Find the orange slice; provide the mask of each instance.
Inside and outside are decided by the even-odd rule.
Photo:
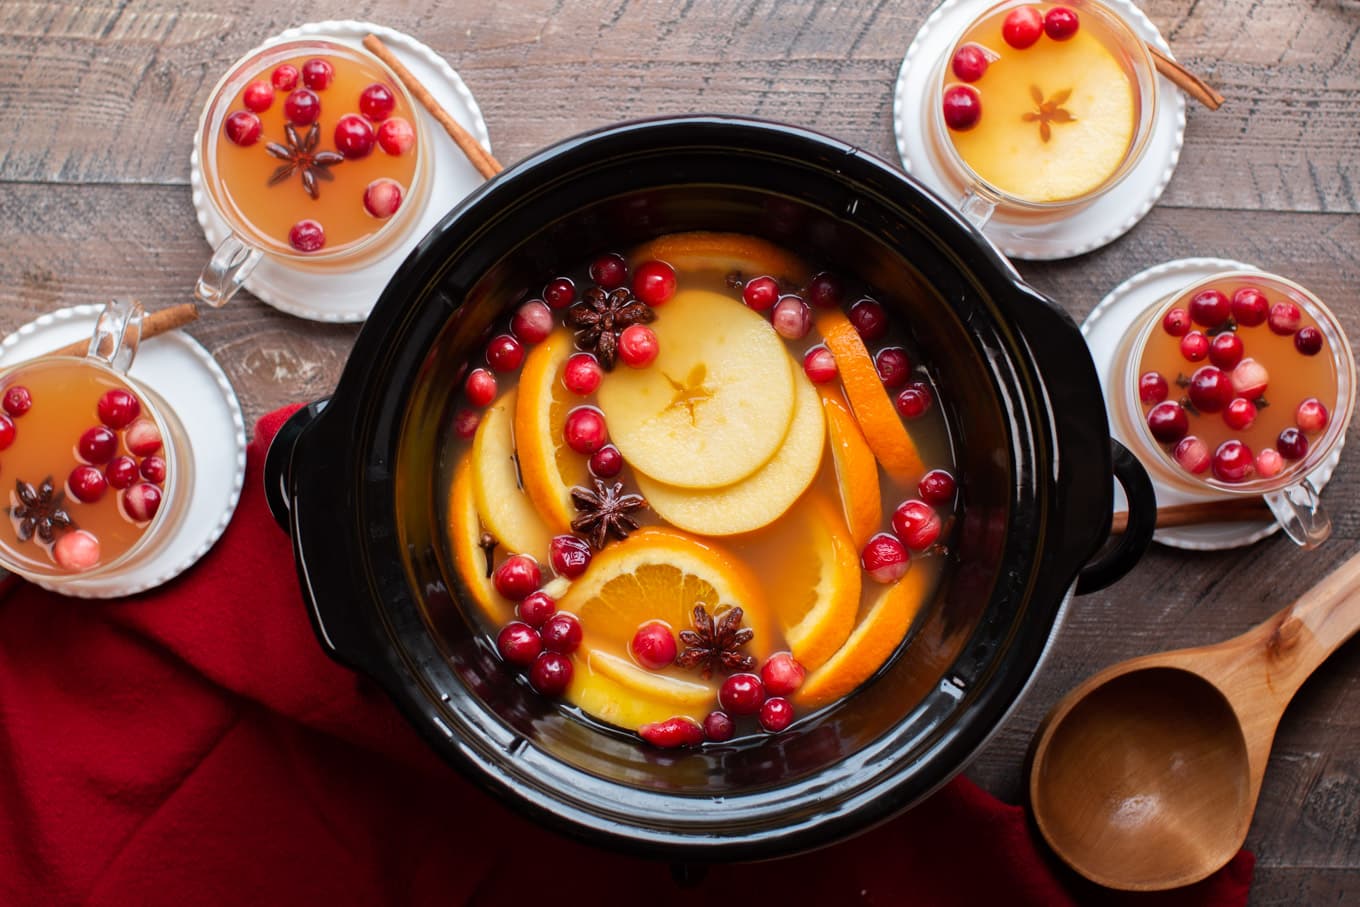
[[[882,504],[877,461],[842,394],[831,385],[819,385],[818,389],[826,418],[833,465],[845,520],[855,545],[862,548],[882,524]]]
[[[472,483],[477,512],[484,527],[494,535],[505,553],[523,553],[531,555],[542,563],[546,562],[551,534],[532,501],[520,486],[514,446],[513,422],[517,392],[511,388],[487,408],[475,435],[472,448]]]
[[[633,266],[650,259],[663,260],[679,271],[703,271],[716,272],[723,276],[736,272],[744,279],[760,276],[771,276],[801,287],[806,283],[810,272],[802,260],[773,243],[747,234],[697,231],[665,235],[637,247],[629,257]]]
[[[579,650],[574,659],[573,678],[564,694],[566,700],[593,717],[616,726],[635,730],[646,724],[662,721],[675,716],[684,716],[700,722],[709,711],[717,707],[716,692],[705,686],[706,698],[701,704],[678,704],[674,697],[650,695],[639,688],[622,683],[600,670],[599,652]]]
[[[585,654],[585,661],[589,670],[601,674],[622,685],[648,698],[669,704],[672,708],[712,710],[714,701],[714,688],[710,685],[642,668],[626,658],[610,654],[601,650],[582,650]]]
[[[481,522],[477,513],[472,484],[471,454],[464,456],[457,466],[449,497],[448,516],[456,571],[471,598],[490,622],[497,626],[513,618],[513,609],[510,603],[496,592],[486,570],[485,554],[480,547]]]
[[[872,358],[852,323],[840,310],[828,310],[817,317],[817,328],[835,359],[843,387],[866,441],[880,463],[894,480],[907,487],[914,487],[926,470],[916,447],[880,380]]]
[[[586,484],[589,476],[587,459],[568,448],[563,439],[563,427],[568,411],[582,401],[567,389],[562,380],[566,362],[575,350],[571,332],[560,328],[532,350],[527,357],[521,374],[514,414],[514,437],[524,491],[537,505],[543,520],[554,533],[568,533],[575,511],[570,498],[570,487]]]

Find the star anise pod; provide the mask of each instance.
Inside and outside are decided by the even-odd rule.
[[[744,614],[742,608],[735,606],[719,607],[711,617],[702,602],[694,606],[692,617],[694,629],[680,631],[679,638],[684,647],[676,659],[676,665],[688,669],[700,667],[702,677],[707,680],[716,668],[730,673],[754,670],[756,658],[739,650],[754,637],[753,629],[741,627]]]
[[[316,122],[310,126],[305,136],[300,137],[295,126],[290,123],[285,126],[287,145],[271,142],[264,147],[270,155],[286,162],[277,168],[268,180],[268,185],[273,186],[286,180],[296,171],[300,171],[302,184],[306,192],[314,199],[319,197],[318,179],[333,180],[334,175],[329,168],[344,161],[343,155],[334,151],[315,151],[320,135],[320,127]]]
[[[1046,101],[1041,90],[1036,85],[1031,85],[1030,94],[1036,106],[1035,110],[1022,114],[1022,120],[1026,122],[1038,122],[1041,139],[1046,143],[1050,141],[1052,132],[1050,123],[1068,123],[1076,121],[1070,112],[1060,105],[1066,103],[1072,93],[1070,89],[1059,90]]]
[[[637,299],[628,288],[618,288],[608,292],[596,286],[584,292],[582,300],[569,308],[566,314],[566,322],[576,329],[576,343],[583,349],[594,351],[605,371],[612,371],[617,359],[618,339],[624,329],[634,324],[649,323],[655,319],[655,312],[648,304]]]
[[[594,479],[594,492],[582,486],[571,487],[570,493],[574,506],[581,514],[571,521],[571,529],[586,535],[594,550],[601,550],[612,537],[622,541],[639,525],[629,514],[647,507],[647,503],[640,494],[623,494],[623,483],[619,482],[607,487],[600,479]]]
[[[16,480],[16,494],[20,502],[10,509],[10,514],[17,522],[16,533],[20,542],[28,541],[36,534],[41,541],[48,544],[54,542],[55,531],[75,528],[74,522],[64,507],[65,493],[54,489],[52,477],[48,475],[37,488],[22,480]]]

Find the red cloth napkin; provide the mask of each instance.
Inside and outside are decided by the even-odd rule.
[[[531,895],[551,895],[559,903],[798,903],[1067,905],[1076,903],[1243,904],[1251,879],[1253,857],[1244,851],[1214,877],[1188,889],[1152,896],[1117,896],[1082,882],[1044,853],[1022,815],[960,777],[915,810],[860,837],[794,860],[712,867],[689,888],[679,886],[667,865],[605,852],[540,829],[489,798],[432,755],[375,687],[325,658],[312,634],[298,590],[290,547],[268,513],[260,478],[264,452],[291,408],[263,418],[251,447],[245,492],[230,528],[211,553],[183,577],[152,593],[108,604],[68,599],[25,585],[0,603],[0,905],[376,905],[525,904]]]

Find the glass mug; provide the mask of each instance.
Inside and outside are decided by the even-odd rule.
[[[265,255],[289,267],[320,271],[351,271],[387,253],[417,225],[429,194],[430,172],[424,127],[408,90],[383,62],[365,50],[322,40],[298,40],[267,46],[239,59],[218,82],[201,117],[195,141],[206,198],[231,232],[217,247],[195,286],[197,300],[218,307],[231,298]],[[374,103],[364,99],[366,86],[385,86],[389,96]],[[345,154],[340,153],[340,121],[359,130],[357,138],[351,132]],[[305,63],[323,59],[331,68],[327,76],[302,71]],[[389,142],[384,128],[399,126],[399,119],[411,128]],[[295,94],[310,94],[309,104],[293,107]],[[378,183],[396,184],[375,196],[369,194]]]
[[[996,214],[1011,222],[1045,223],[1067,217],[1104,195],[1126,178],[1142,158],[1157,121],[1158,87],[1154,61],[1144,41],[1113,11],[1094,0],[1065,0],[1062,5],[1077,13],[1078,32],[1059,42],[1041,30],[1035,43],[1019,49],[1004,41],[1002,23],[1016,9],[1027,7],[1043,12],[1054,5],[1008,0],[981,12],[961,33],[932,75],[927,128],[928,147],[944,180],[959,194],[958,209],[980,229]],[[944,114],[946,91],[973,97],[980,112],[973,126],[952,131]],[[1128,143],[1107,138],[1109,131],[1131,127]],[[1128,91],[1128,108],[1108,102],[1110,96]],[[1099,148],[1101,138],[1106,140],[1107,152],[1092,159],[1091,148]],[[956,68],[955,59],[965,47],[972,58]],[[1061,143],[1064,131],[1071,135],[1080,137],[1077,142]],[[1068,106],[1078,107],[1080,115],[1073,115]]]
[[[159,395],[127,374],[137,351],[144,310],[135,301],[114,301],[100,312],[85,356],[46,355],[0,370],[0,473],[4,478],[4,518],[0,520],[0,567],[58,590],[68,581],[121,577],[157,556],[172,539],[187,510],[193,479],[193,460],[183,425]]]
[[[1356,373],[1352,351],[1336,317],[1312,292],[1282,277],[1259,271],[1227,271],[1199,281],[1158,301],[1134,322],[1114,354],[1110,407],[1112,417],[1154,480],[1176,490],[1207,499],[1244,496],[1261,496],[1291,540],[1306,548],[1314,548],[1328,538],[1332,526],[1311,477],[1340,445],[1353,413]],[[1188,302],[1199,292],[1215,287],[1231,299],[1237,291],[1250,287],[1262,291],[1269,303],[1292,302],[1318,327],[1324,342],[1317,368],[1328,365],[1335,380],[1335,393],[1311,385],[1287,391],[1283,387],[1305,381],[1305,370],[1291,369],[1279,356],[1297,355],[1292,334],[1279,335],[1265,322],[1249,327],[1236,325],[1236,334],[1267,332],[1246,340],[1236,352],[1244,363],[1263,345],[1274,346],[1274,357],[1260,361],[1270,379],[1264,390],[1265,400],[1294,415],[1300,394],[1319,398],[1327,407],[1326,426],[1307,440],[1306,454],[1292,462],[1285,460],[1278,473],[1264,478],[1253,465],[1244,481],[1223,481],[1206,465],[1199,474],[1188,471],[1153,435],[1139,390],[1147,345],[1161,331],[1167,314],[1176,308],[1187,309]],[[1183,362],[1185,373],[1215,364],[1206,356],[1200,360]],[[1165,375],[1170,386],[1166,400],[1176,401],[1178,379]],[[1176,356],[1182,357],[1180,340],[1173,335],[1163,341],[1176,344]],[[1262,410],[1274,425],[1282,421],[1269,408]],[[1254,419],[1240,431],[1248,432],[1262,416],[1253,409]],[[1202,413],[1197,418],[1219,419],[1218,415]],[[1197,427],[1191,423],[1187,434],[1194,435]],[[1296,426],[1292,414],[1286,427]],[[1198,322],[1189,329],[1202,330]]]

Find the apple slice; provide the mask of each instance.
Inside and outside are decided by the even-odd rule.
[[[487,408],[475,435],[472,450],[473,489],[477,512],[483,524],[495,537],[505,553],[519,553],[531,555],[545,565],[551,533],[529,497],[522,489],[516,465],[513,432],[516,391],[511,389]]]

